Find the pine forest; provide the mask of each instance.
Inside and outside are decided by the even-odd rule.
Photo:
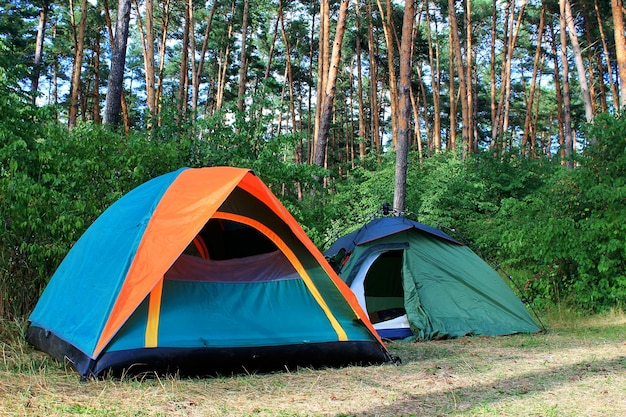
[[[562,304],[584,313],[626,306],[626,122],[622,113],[626,100],[626,47],[623,0],[243,0],[0,0],[0,318],[25,317],[66,253],[96,217],[121,196],[146,180],[179,168],[223,165],[250,168],[270,187],[322,251],[339,236],[382,214],[383,203],[391,212],[440,228],[467,243],[500,269],[529,303],[540,309]]]

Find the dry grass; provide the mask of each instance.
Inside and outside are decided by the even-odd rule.
[[[204,379],[155,378],[143,380],[132,379],[80,382],[77,374],[27,346],[6,327],[17,328],[15,324],[0,324],[0,346],[0,416],[385,416],[496,416],[626,416],[626,317],[622,312],[608,315],[574,320],[566,314],[552,316],[547,319],[550,330],[547,334],[484,338],[473,338],[412,344],[392,343],[389,348],[403,359],[402,366],[393,365],[320,370],[303,369],[297,372]]]

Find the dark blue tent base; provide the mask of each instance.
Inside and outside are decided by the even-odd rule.
[[[384,339],[388,339],[392,340],[399,339],[403,339],[412,336],[413,334],[411,330],[407,328],[393,328],[391,329],[378,329],[377,331],[380,337]]]
[[[362,341],[332,342],[255,347],[213,348],[145,348],[105,353],[95,360],[88,357],[73,346],[45,330],[32,325],[28,330],[27,341],[34,346],[61,361],[66,362],[78,371],[82,378],[101,377],[105,376],[118,377],[129,375],[154,374],[174,374],[182,376],[213,376],[252,373],[261,373],[284,370],[293,370],[300,367],[313,368],[341,367],[351,365],[371,365],[392,362],[392,358],[374,341]]]

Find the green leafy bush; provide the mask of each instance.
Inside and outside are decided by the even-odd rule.
[[[588,127],[587,135],[593,142],[587,147],[573,170],[559,170],[552,175],[551,180],[531,194],[522,199],[509,199],[505,201],[497,217],[503,245],[509,253],[508,263],[532,272],[534,277],[527,282],[527,287],[535,299],[556,303],[566,303],[581,311],[600,311],[613,307],[623,307],[626,300],[626,202],[626,141],[624,135],[626,124],[624,119],[604,114]]]
[[[297,200],[297,191],[294,184],[300,184],[306,200],[307,191],[318,185],[313,178],[314,173],[320,173],[319,168],[289,163],[289,158],[300,138],[286,135],[269,140],[257,129],[234,129],[218,119],[208,120],[193,127],[182,118],[170,117],[158,128],[133,132],[123,135],[97,125],[86,123],[69,130],[51,117],[47,118],[44,110],[31,107],[27,97],[9,94],[10,102],[5,99],[6,110],[0,118],[0,257],[2,268],[0,272],[0,316],[17,317],[28,314],[45,285],[75,241],[105,209],[124,194],[147,180],[182,167],[226,165],[252,168],[290,207],[312,236],[317,236],[319,228],[305,225],[315,223]],[[0,78],[0,88],[7,85]]]

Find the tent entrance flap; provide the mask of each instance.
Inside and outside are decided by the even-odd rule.
[[[402,271],[404,250],[390,250],[370,254],[364,262],[363,267],[353,282],[352,289],[356,292],[359,303],[367,312],[370,319],[374,324],[396,318],[405,314]]]

